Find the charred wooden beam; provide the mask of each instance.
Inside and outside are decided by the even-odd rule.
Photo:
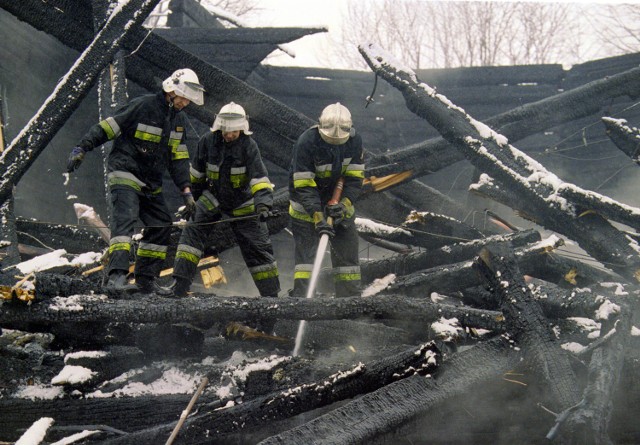
[[[526,357],[532,360],[532,366],[547,384],[555,409],[562,410],[574,406],[580,399],[577,380],[566,352],[561,347],[547,323],[541,308],[524,282],[512,250],[503,245],[495,245],[483,249],[474,265],[491,287],[505,316],[509,333],[524,350]]]
[[[198,414],[187,419],[179,437],[180,443],[198,444],[210,442],[210,434],[220,435],[266,424],[373,391],[390,383],[415,374],[425,375],[433,372],[440,363],[440,352],[431,342],[367,364],[360,364],[348,369],[316,381],[268,394],[222,410],[214,411],[206,406],[200,406]],[[105,442],[111,445],[130,443],[147,444],[155,444],[165,439],[174,425],[166,424]]]
[[[479,344],[463,352],[454,354],[439,367],[433,379],[417,375],[390,384],[374,392],[367,394],[305,424],[261,441],[260,445],[290,445],[306,443],[344,443],[347,436],[349,443],[372,443],[377,437],[395,430],[452,397],[472,391],[484,382],[496,379],[517,365],[520,355],[502,337]]]
[[[42,222],[31,219],[18,218],[16,221],[16,227],[19,242],[32,245],[38,244],[51,250],[60,249],[64,248],[69,253],[81,253],[103,249],[109,245],[93,231],[80,227],[47,223]]]
[[[528,203],[533,213],[543,219],[546,227],[577,241],[580,246],[597,260],[626,278],[636,282],[640,276],[640,258],[637,247],[632,246],[628,238],[605,219],[597,215],[579,215],[572,204],[558,197],[556,193],[559,186],[578,189],[574,186],[563,182],[530,157],[508,144],[508,140],[482,123],[477,121],[427,85],[419,81],[413,72],[397,68],[386,62],[386,52],[371,43],[366,47],[359,47],[361,53],[373,70],[401,91],[409,109],[432,124],[446,140],[459,149],[480,170],[488,173],[503,186],[517,195],[519,200]]]
[[[16,222],[14,210],[14,199],[11,191],[7,199],[0,204],[0,216],[2,223],[0,226],[0,265],[4,268],[17,264],[21,261],[19,249],[19,240],[16,227]]]
[[[104,295],[89,295],[92,285],[70,277],[36,274],[36,299],[45,294],[44,300],[28,306],[13,302],[1,302],[0,324],[19,323],[36,323],[102,322],[169,323],[191,322],[206,325],[216,321],[240,320],[265,318],[319,320],[344,319],[367,317],[382,319],[399,319],[429,321],[437,320],[442,316],[457,318],[467,325],[499,330],[502,323],[500,313],[437,304],[421,299],[414,299],[398,296],[349,297],[340,299],[320,297],[314,299],[294,298],[279,298],[276,305],[271,299],[248,297],[234,297],[216,298],[208,294],[195,294],[191,297],[182,299],[159,298],[153,295],[136,294],[134,299],[110,299]],[[57,295],[72,295],[65,298]]]
[[[517,141],[550,127],[591,115],[608,105],[613,97],[627,96],[634,98],[640,96],[640,68],[634,68],[627,71],[600,79],[542,100],[524,105],[514,109],[486,119],[485,123],[505,136],[512,142]],[[464,155],[456,150],[451,150],[450,144],[444,137],[415,144],[375,157],[368,162],[368,171],[370,175],[383,176],[401,171],[413,170],[413,177],[418,177],[441,169],[464,159]]]
[[[5,222],[0,225],[0,264],[4,267],[16,264],[20,262],[20,256],[19,243],[16,232],[16,228],[14,208],[14,200],[12,195],[0,208],[0,219]],[[5,143],[4,132],[5,122],[3,97],[0,95],[0,156],[5,150]]]
[[[559,185],[554,193],[548,199],[555,201],[562,207],[569,203],[567,209],[573,213],[573,224],[565,224],[563,230],[559,230],[559,224],[558,217],[563,213],[550,212],[535,202],[525,202],[516,195],[498,185],[488,175],[481,175],[480,182],[471,185],[470,190],[501,203],[512,208],[522,217],[543,226],[551,228],[583,244],[592,248],[586,250],[596,258],[597,253],[610,269],[619,273],[624,270],[624,264],[614,260],[616,255],[604,251],[607,240],[601,236],[604,232],[614,234],[613,242],[625,250],[637,248],[639,244],[637,238],[630,233],[618,230],[612,232],[608,220],[614,220],[635,227],[640,227],[640,209],[620,203],[602,195],[577,188],[569,184]],[[595,230],[587,239],[582,235],[581,230]],[[631,270],[626,270],[626,279],[636,280],[635,274],[631,277]],[[611,258],[608,262],[602,258]]]
[[[520,247],[526,244],[541,241],[540,233],[530,228],[529,230],[515,232],[503,235],[497,235],[467,242],[456,243],[431,251],[425,251],[364,262],[361,265],[362,283],[369,283],[376,279],[392,273],[398,275],[405,275],[422,270],[444,265],[466,261],[473,259],[483,247],[490,243],[501,242],[509,242],[515,247]]]
[[[403,293],[413,297],[429,297],[432,291],[446,294],[463,289],[477,286],[482,284],[482,279],[474,270],[472,260],[449,263],[449,264],[415,272],[397,278],[383,293],[395,294]],[[516,253],[519,262],[526,264],[530,257],[538,258],[550,248],[560,242],[558,239],[551,239],[516,249]],[[522,273],[528,273],[524,269]]]
[[[630,127],[625,119],[617,119],[610,117],[603,117],[602,120],[606,128],[606,133],[614,144],[624,153],[633,160],[636,164],[640,164],[640,130],[636,127]]]
[[[132,34],[134,29],[142,23],[160,0],[131,0],[114,11],[110,18],[70,71],[62,80],[31,121],[0,156],[0,167],[5,173],[0,181],[0,202],[4,202],[10,197],[12,189],[79,105],[80,101],[87,95],[104,67],[110,62],[121,44]],[[144,35],[134,41],[140,44]]]
[[[407,244],[403,244],[390,241],[371,235],[367,233],[359,232],[359,236],[364,240],[373,245],[379,247],[398,253],[402,255],[406,255],[413,252],[413,248]]]
[[[602,324],[610,328],[609,332],[601,337],[613,336],[593,352],[590,360],[588,382],[583,394],[582,403],[567,412],[568,416],[564,424],[559,424],[561,437],[565,438],[566,443],[581,444],[603,445],[612,443],[609,434],[609,424],[613,409],[613,395],[618,387],[620,380],[632,326],[632,314],[630,306],[626,304],[617,305],[618,315],[615,320],[609,319],[602,320]]]
[[[580,287],[566,288],[538,279],[529,279],[526,284],[542,309],[546,317],[554,320],[572,317],[592,318],[595,312],[601,306],[603,298],[614,299],[619,295],[628,293],[622,283],[604,283],[600,285],[592,282],[592,287]],[[473,287],[456,292],[464,303],[479,308],[493,310],[499,310],[499,305],[492,294],[483,286]]]
[[[180,394],[177,395],[167,395],[128,397],[90,398],[39,400],[8,398],[0,398],[0,408],[4,414],[0,418],[0,436],[4,440],[17,440],[25,430],[35,421],[42,417],[50,417],[55,414],[56,426],[91,425],[107,425],[112,428],[128,432],[132,432],[177,419],[189,401],[190,395]],[[201,403],[216,403],[217,397],[204,395],[201,399]]]

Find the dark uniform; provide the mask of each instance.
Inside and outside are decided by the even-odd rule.
[[[203,223],[219,221],[225,215],[231,217],[240,217],[254,214],[257,206],[264,205],[271,209],[273,202],[273,189],[256,143],[251,137],[241,132],[238,139],[229,143],[225,142],[219,130],[207,134],[200,139],[196,155],[192,162],[191,177],[195,195],[199,194],[194,222],[183,230],[177,250],[174,268],[174,277],[185,279],[191,282],[196,272],[198,263],[203,254],[211,227]],[[243,257],[261,296],[277,296],[280,289],[278,270],[266,223],[254,217],[243,220],[230,222]]]
[[[326,142],[321,138],[316,125],[303,133],[295,144],[289,173],[290,213],[295,244],[295,259],[294,286],[292,297],[305,297],[307,292],[319,239],[315,231],[313,215],[317,212],[323,212],[334,191],[338,179],[342,176],[345,182],[342,197],[354,203],[360,194],[364,177],[363,151],[361,137],[352,129],[353,134],[343,145],[333,145]],[[336,293],[338,297],[353,295],[359,293],[360,275],[358,237],[354,222],[355,212],[352,206],[352,211],[341,221],[334,225],[335,235],[330,241],[332,262]]]
[[[115,270],[128,271],[132,237],[138,216],[146,226],[137,251],[135,271],[136,280],[152,279],[158,276],[167,251],[171,230],[172,218],[162,194],[162,175],[167,168],[177,187],[181,190],[190,186],[189,165],[189,156],[185,140],[185,116],[168,105],[164,92],[134,98],[113,116],[103,120],[92,127],[79,144],[86,152],[113,139],[113,147],[108,156],[108,186],[111,194],[112,214],[110,225],[111,233],[108,272]]]

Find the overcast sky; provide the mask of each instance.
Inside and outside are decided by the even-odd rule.
[[[291,66],[312,66],[327,67],[329,59],[325,55],[328,47],[335,44],[332,35],[339,36],[339,30],[342,26],[342,18],[346,13],[348,0],[258,0],[258,6],[262,12],[253,17],[243,17],[251,26],[262,27],[308,27],[325,26],[329,28],[329,33],[320,33],[304,37],[286,45],[297,56],[293,58],[281,51],[275,51],[263,62],[269,64]],[[573,3],[588,3],[611,4],[629,3],[640,4],[640,0],[603,0],[579,1],[574,0]],[[557,3],[572,3],[568,0],[533,0],[538,2]],[[345,68],[337,61],[333,61],[331,68]],[[380,0],[356,0],[360,2],[374,2]],[[497,1],[512,1],[510,0],[493,0]]]
[[[260,0],[259,5],[261,12],[258,16],[246,20],[253,25],[258,27],[329,27],[329,33],[335,32],[341,25],[341,19],[346,9],[345,0]],[[331,42],[328,33],[319,33],[314,35],[304,37],[288,44],[287,47],[291,48],[297,57],[293,58],[281,51],[274,52],[265,63],[292,66],[323,66],[322,53]]]

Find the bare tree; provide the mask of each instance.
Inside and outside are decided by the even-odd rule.
[[[253,13],[257,12],[257,0],[201,0],[201,2],[207,3],[233,14],[239,17],[242,16],[247,16]]]
[[[353,67],[362,67],[363,63],[353,49],[363,42],[374,41],[414,69],[427,68],[445,68],[449,67],[551,63],[574,61],[580,44],[579,26],[582,9],[579,3],[557,3],[473,1],[382,0],[375,2],[364,2],[351,0],[348,4],[346,19],[339,46],[342,52],[340,56]]]
[[[637,52],[640,42],[640,4],[630,4],[608,5],[600,9],[595,13],[589,14],[587,18],[591,24],[599,28],[608,30],[602,33],[601,38],[606,45],[616,53],[624,53]]]

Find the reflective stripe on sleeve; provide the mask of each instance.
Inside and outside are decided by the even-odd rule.
[[[121,134],[121,130],[119,126],[113,117],[108,117],[100,122],[99,124],[104,131],[107,136],[109,140],[113,140]]]
[[[293,175],[293,182],[294,188],[311,187],[317,187],[315,180],[315,173],[311,172],[294,172]]]
[[[265,189],[273,190],[273,186],[269,180],[268,177],[264,177],[260,178],[252,179],[249,184],[250,184],[251,192],[253,196],[254,194],[260,190]]]

